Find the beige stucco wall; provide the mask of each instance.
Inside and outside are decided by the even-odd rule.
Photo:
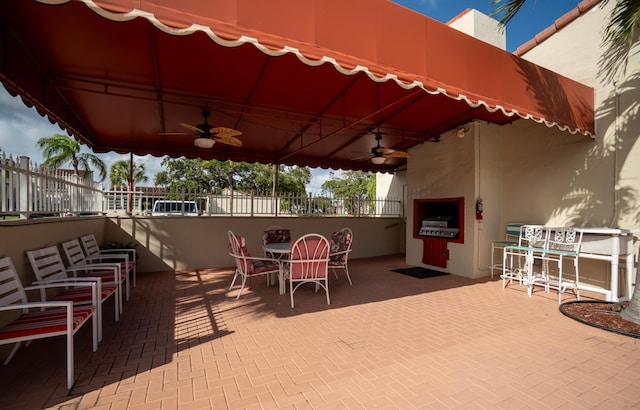
[[[428,142],[416,147],[410,151],[413,157],[409,159],[407,175],[408,185],[408,212],[406,257],[407,263],[418,266],[427,266],[422,263],[423,240],[413,238],[413,204],[415,199],[435,199],[461,197],[465,198],[464,216],[465,220],[464,244],[449,243],[450,259],[447,266],[446,271],[464,276],[474,277],[473,256],[474,230],[473,223],[475,217],[474,208],[476,193],[475,183],[476,167],[474,145],[476,127],[472,126],[472,131],[463,138],[458,138],[452,132],[442,136],[441,141],[437,143]]]
[[[596,133],[595,140],[588,149],[579,149],[574,156],[585,155],[573,161],[577,164],[582,159],[574,174],[566,176],[572,188],[566,196],[555,218],[559,220],[568,219],[590,226],[599,226],[626,228],[640,228],[640,146],[638,142],[640,135],[639,101],[640,95],[640,43],[636,40],[627,60],[612,60],[602,42],[601,36],[615,2],[610,2],[603,7],[596,6],[583,15],[525,54],[523,58],[594,87],[596,114]],[[595,281],[607,282],[606,276],[600,279],[596,277],[599,270],[606,270],[606,264],[592,262],[586,266]],[[609,71],[614,66],[618,71]],[[638,252],[637,242],[634,250]]]
[[[607,76],[607,71],[599,64],[607,50],[602,46],[601,33],[608,20],[614,2],[610,2],[603,8],[596,6],[523,56],[528,60],[591,86],[595,88],[596,126],[596,141],[588,151],[582,173],[575,178],[581,182],[586,179],[598,178],[595,192],[583,192],[591,198],[588,205],[595,208],[593,222],[606,226],[630,228],[640,226],[640,215],[637,208],[640,197],[640,145],[637,140],[640,135],[639,100],[640,92],[640,42],[636,42],[628,60],[617,67],[627,68],[618,72],[613,76]]]
[[[422,263],[423,246],[422,240],[413,238],[413,200],[418,199],[431,199],[463,197],[465,205],[464,214],[465,222],[463,243],[449,243],[450,258],[446,269],[440,268],[436,269],[467,277],[480,277],[489,275],[491,241],[503,235],[504,227],[502,212],[503,204],[501,199],[504,189],[503,176],[502,127],[492,126],[480,123],[471,123],[469,132],[461,139],[453,131],[442,134],[440,143],[426,143],[416,149],[412,150],[413,158],[409,160],[408,184],[409,188],[407,243],[406,258],[409,264],[433,268]],[[478,198],[483,201],[484,211],[482,220],[476,220],[475,205]]]
[[[526,54],[524,58],[594,87],[597,125],[595,139],[567,132],[528,120],[519,119],[505,126],[476,123],[472,132],[461,139],[449,132],[442,135],[440,143],[426,143],[411,150],[413,157],[408,164],[409,201],[418,198],[440,198],[465,196],[465,244],[449,243],[451,257],[446,270],[452,273],[472,277],[489,275],[491,241],[502,238],[506,222],[538,223],[559,226],[640,228],[640,146],[638,139],[640,128],[638,98],[640,94],[640,53],[636,53],[628,62],[626,75],[616,77],[615,84],[598,75],[598,63],[604,51],[600,45],[601,28],[608,19],[608,9],[594,8]],[[584,282],[607,286],[609,265],[605,262],[581,259],[581,270]],[[422,248],[408,227],[406,259],[409,264],[421,265]],[[484,219],[478,222],[474,217],[474,203],[480,197],[484,203]],[[412,226],[413,218],[411,214],[406,225]]]
[[[354,234],[352,258],[371,257],[401,253],[405,228],[401,218],[349,218],[345,217],[319,218],[181,217],[124,217],[118,218],[96,217],[77,218],[59,218],[36,221],[5,221],[0,227],[0,256],[10,256],[25,285],[35,280],[26,256],[25,251],[54,245],[58,246],[64,241],[78,238],[83,235],[93,233],[101,244],[112,241],[136,243],[139,256],[138,272],[151,272],[171,269],[182,270],[200,268],[231,267],[233,263],[227,248],[227,230],[246,237],[250,253],[261,255],[262,229],[272,225],[278,225],[291,229],[293,239],[307,233],[319,233],[329,237],[335,231],[345,227],[351,228]]]
[[[392,198],[400,200],[402,203],[402,209],[400,213],[404,229],[401,233],[400,238],[400,252],[405,254],[406,250],[405,233],[408,213],[408,208],[411,204],[408,202],[407,185],[407,173],[406,168],[396,170],[394,174],[386,173],[376,173],[376,194],[377,198]]]
[[[103,217],[84,217],[80,218],[49,218],[37,220],[19,221],[3,221],[0,227],[0,257],[10,256],[24,285],[31,284],[35,279],[26,256],[26,251],[57,245],[65,241],[78,238],[91,233],[95,234],[97,238],[103,238],[105,225]]]
[[[480,277],[489,275],[491,241],[503,238],[506,224],[512,222],[544,224],[552,226],[575,226],[592,227],[610,226],[613,215],[614,201],[612,180],[613,159],[602,151],[602,146],[596,141],[582,135],[574,135],[530,121],[520,120],[506,126],[476,123],[464,138],[458,138],[452,133],[445,133],[438,144],[423,144],[420,148],[413,150],[409,165],[409,200],[465,197],[465,223],[464,244],[449,243],[450,259],[445,270],[451,273],[469,277]],[[413,208],[409,205],[406,257],[407,263],[419,266],[428,266],[422,263],[422,241],[413,237]],[[608,266],[605,262],[583,260],[583,282],[601,285],[607,282]],[[482,220],[475,219],[475,200],[483,199],[484,211]]]
[[[235,233],[246,237],[249,250],[253,255],[261,255],[262,232],[267,226],[278,225],[291,229],[292,238],[297,238],[308,233],[319,233],[328,237],[335,231],[345,227],[351,228],[354,234],[352,258],[361,258],[400,253],[402,248],[402,237],[404,233],[404,222],[399,218],[354,218],[350,217],[314,218],[298,217],[294,218],[206,217],[133,217],[106,219],[104,239],[127,242],[132,241],[138,243],[140,271],[158,271],[170,269],[180,270],[213,267],[228,267],[234,265],[227,248],[227,231],[231,230]]]

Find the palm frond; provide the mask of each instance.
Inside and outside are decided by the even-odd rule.
[[[492,0],[491,4],[493,8],[490,14],[491,17],[496,18],[499,22],[503,30],[506,26],[515,16],[525,3],[526,0]]]
[[[640,1],[636,0],[617,0],[611,12],[610,19],[604,30],[603,39],[605,43],[610,46],[624,46],[630,48],[636,39],[636,30],[640,24],[639,20],[640,14]],[[602,3],[604,4],[609,3],[608,0]]]
[[[94,154],[88,153],[82,153],[77,156],[78,166],[86,171],[90,171],[92,166],[95,168],[101,181],[105,179],[107,174],[106,166],[102,160]]]

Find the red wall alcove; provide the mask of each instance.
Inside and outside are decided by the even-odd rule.
[[[429,265],[440,267],[446,267],[449,256],[449,252],[447,246],[447,242],[460,243],[464,243],[464,197],[456,198],[420,199],[414,199],[413,237],[423,241],[423,253],[422,262]],[[447,228],[454,228],[458,229],[458,233],[454,236],[449,238],[433,236],[420,235],[419,232],[422,227],[422,220],[430,218],[442,218],[448,222]]]

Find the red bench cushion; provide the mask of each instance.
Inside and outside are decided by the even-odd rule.
[[[51,333],[60,333],[66,331],[66,309],[62,308],[56,308],[49,310],[32,312],[21,316],[0,330],[0,340],[19,338],[38,335],[43,335]],[[88,319],[95,310],[95,306],[81,306],[73,308],[73,329],[77,328]]]

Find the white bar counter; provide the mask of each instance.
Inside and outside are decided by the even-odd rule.
[[[607,301],[618,302],[630,299],[632,292],[632,274],[634,266],[634,234],[640,233],[640,229],[595,228],[579,228],[583,233],[583,237],[579,255],[582,258],[610,261],[610,278],[609,289],[605,289],[595,288],[587,286],[581,287],[587,290],[591,290],[604,293]],[[626,262],[626,284],[625,295],[621,298],[619,291],[619,261],[622,256]]]

